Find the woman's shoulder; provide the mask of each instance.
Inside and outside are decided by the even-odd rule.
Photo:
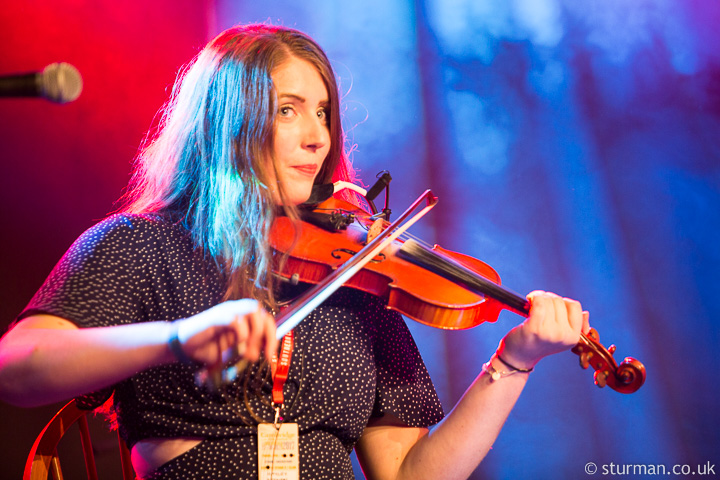
[[[151,213],[116,213],[110,215],[97,223],[87,230],[100,233],[109,233],[114,232],[130,234],[136,232],[159,231],[178,230],[178,226],[177,222],[172,222],[169,217],[161,214]]]
[[[116,241],[137,243],[137,242],[170,237],[181,237],[186,235],[186,231],[176,222],[171,221],[167,216],[156,214],[116,213],[105,218],[86,230],[78,239],[83,244],[100,242],[104,243]]]
[[[81,234],[66,253],[64,259],[73,262],[90,263],[113,261],[129,263],[132,258],[141,258],[147,253],[170,250],[192,250],[192,243],[185,229],[181,226],[162,215],[154,214],[140,214],[118,213],[109,216],[89,228]]]

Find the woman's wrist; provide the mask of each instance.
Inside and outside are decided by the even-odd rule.
[[[168,347],[174,359],[175,360],[183,364],[193,364],[195,363],[185,352],[179,339],[178,331],[179,331],[179,321],[170,322],[170,332],[168,340]]]
[[[529,373],[533,371],[535,367],[524,368],[518,367],[514,364],[503,358],[500,353],[496,350],[495,356],[503,365],[513,371],[521,373]]]
[[[539,362],[540,358],[535,358],[525,355],[523,355],[513,349],[511,344],[509,345],[505,337],[501,340],[496,351],[496,356],[498,356],[500,361],[504,363],[508,367],[520,371],[531,371],[535,366]]]
[[[500,356],[497,351],[492,356],[489,361],[482,366],[482,371],[490,376],[490,382],[495,382],[505,377],[518,374],[526,376],[533,371],[533,368],[527,369],[521,369],[508,365]]]

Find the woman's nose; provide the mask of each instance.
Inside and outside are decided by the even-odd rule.
[[[318,118],[310,118],[306,123],[303,141],[303,148],[304,148],[313,152],[322,148],[330,142],[330,137],[327,125]]]

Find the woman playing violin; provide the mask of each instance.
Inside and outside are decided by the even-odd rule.
[[[149,136],[141,150],[123,209],[89,229],[74,243],[0,343],[0,394],[3,400],[19,406],[32,406],[74,398],[89,409],[108,404],[131,451],[135,472],[143,479],[206,478],[258,478],[259,424],[297,424],[300,478],[353,478],[349,454],[354,448],[367,478],[466,478],[487,454],[538,360],[574,346],[588,321],[578,302],[540,291],[530,293],[531,307],[529,318],[508,333],[458,404],[445,416],[416,347],[400,315],[386,309],[380,299],[342,288],[295,329],[287,379],[280,387],[283,402],[274,402],[271,359],[278,351],[273,313],[291,293],[272,276],[273,254],[267,239],[276,214],[297,218],[297,206],[307,200],[314,185],[354,178],[345,153],[337,85],[331,66],[321,48],[305,34],[283,27],[255,25],[230,28],[211,41],[180,75],[156,133]],[[246,360],[237,376],[216,387],[197,381],[198,373],[220,370],[230,358]]]

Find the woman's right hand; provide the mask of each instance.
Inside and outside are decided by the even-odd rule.
[[[277,350],[277,343],[274,318],[256,300],[248,299],[226,301],[191,317],[173,322],[177,332],[178,341],[182,350],[189,358],[210,368],[218,367],[239,356],[252,362],[259,360],[261,350],[269,360]]]

